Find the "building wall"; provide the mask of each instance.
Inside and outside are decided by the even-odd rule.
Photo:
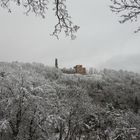
[[[86,73],[86,68],[81,65],[76,65],[73,69],[71,68],[69,69],[65,68],[61,69],[63,73],[72,74],[76,74],[74,73],[85,75]]]
[[[84,74],[82,75],[86,74],[86,68],[81,65],[77,65],[73,68],[75,69],[75,73]]]

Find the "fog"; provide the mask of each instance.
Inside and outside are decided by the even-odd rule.
[[[72,17],[72,21],[76,24],[80,26],[80,28],[77,34],[77,37],[74,41],[67,37],[62,33],[58,41],[55,37],[49,36],[53,31],[56,20],[53,11],[51,10],[52,6],[50,3],[50,9],[47,14],[45,19],[42,19],[31,14],[29,16],[25,16],[23,9],[19,7],[12,6],[13,11],[10,15],[6,9],[0,8],[0,20],[1,18],[0,27],[0,61],[11,61],[34,62],[38,62],[43,63],[46,65],[54,66],[54,59],[58,58],[60,68],[61,67],[72,67],[77,64],[82,64],[87,67],[101,68],[106,67],[117,69],[126,69],[134,71],[139,71],[140,67],[138,64],[140,48],[139,45],[139,39],[140,33],[134,34],[133,30],[134,31],[137,27],[137,23],[131,23],[121,24],[118,22],[119,16],[112,13],[109,8],[110,0],[95,1],[91,0],[85,1],[76,0],[72,0],[67,3],[69,12]]]

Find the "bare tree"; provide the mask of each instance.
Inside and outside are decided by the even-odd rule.
[[[121,14],[121,18],[119,22],[121,23],[125,23],[127,21],[132,21],[130,22],[137,21],[138,17],[140,14],[140,0],[111,0],[113,4],[109,7],[111,8],[112,12],[114,12],[118,14],[119,13]],[[136,31],[134,32],[136,32],[140,31],[140,27],[138,27]]]
[[[66,36],[70,36],[72,38],[70,39],[75,39],[75,34],[79,28],[79,26],[73,24],[72,20],[71,22],[71,17],[69,15],[66,4],[66,0],[53,0],[54,7],[53,10],[58,21],[55,26],[52,35],[56,36],[58,39],[58,35],[63,31],[64,32]],[[27,16],[30,12],[32,12],[36,15],[38,15],[42,17],[43,18],[45,18],[46,12],[48,10],[48,6],[50,2],[50,0],[0,0],[0,5],[4,8],[9,9],[7,10],[11,13],[10,3],[13,2],[17,4],[19,6],[23,6],[26,10],[25,12]]]

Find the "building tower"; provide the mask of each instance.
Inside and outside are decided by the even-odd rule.
[[[55,60],[55,67],[58,68],[58,61],[56,57]]]

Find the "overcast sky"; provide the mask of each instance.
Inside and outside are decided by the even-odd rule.
[[[11,61],[34,62],[39,62],[52,66],[54,65],[54,59],[58,58],[60,67],[72,67],[77,64],[82,64],[87,67],[92,67],[96,68],[103,67],[108,67],[117,69],[140,70],[140,47],[139,45],[140,33],[134,34],[133,32],[136,28],[138,23],[132,24],[133,23],[119,24],[118,21],[119,17],[111,12],[109,8],[110,0],[68,0],[68,9],[74,23],[80,26],[80,29],[77,34],[77,39],[73,41],[68,38],[61,36],[59,40],[49,35],[53,32],[53,28],[56,22],[55,21],[54,13],[48,12],[46,19],[42,19],[33,15],[25,16],[22,9],[18,8],[13,8],[15,9],[11,15],[4,9],[0,8],[0,61]]]

